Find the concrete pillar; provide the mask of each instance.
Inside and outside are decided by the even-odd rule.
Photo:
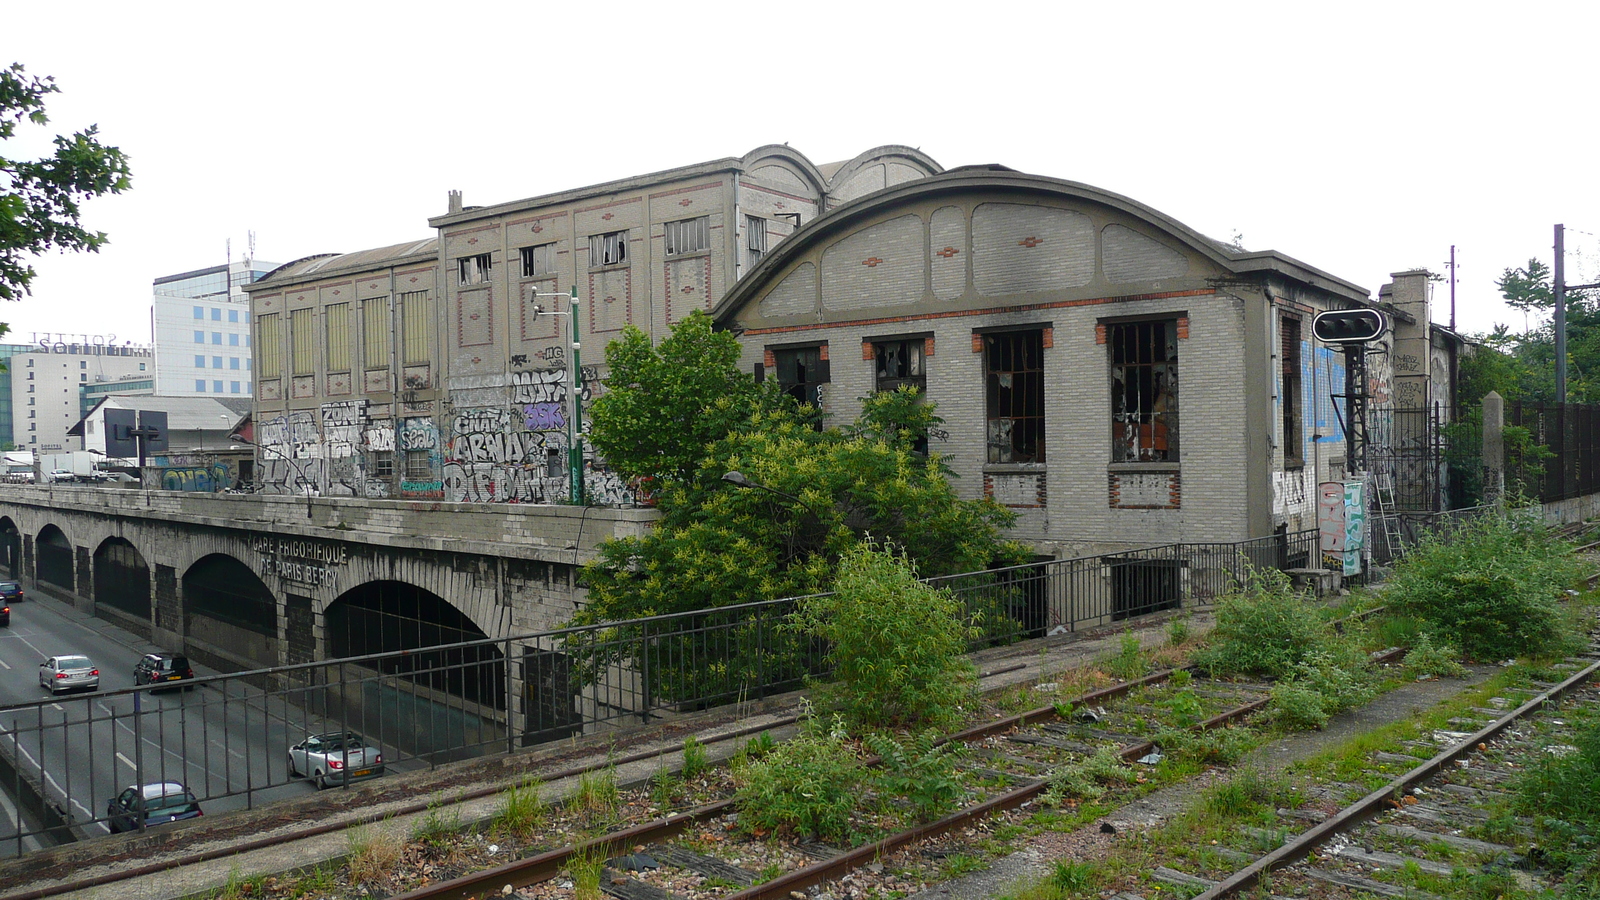
[[[1492,391],[1482,399],[1482,470],[1484,503],[1503,510],[1505,487],[1504,410],[1504,399],[1496,392]]]

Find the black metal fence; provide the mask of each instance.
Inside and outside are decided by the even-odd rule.
[[[312,793],[315,774],[343,783],[329,766],[301,759],[291,775],[290,748],[311,734],[354,731],[382,750],[385,770],[411,770],[745,701],[801,686],[806,677],[826,674],[826,650],[815,638],[790,626],[790,614],[808,598],[787,598],[707,610],[428,648],[428,654],[398,651],[198,679],[173,692],[141,687],[0,708],[0,788],[10,793],[13,813],[0,833],[0,850],[13,854],[105,833],[111,822],[107,802],[130,784],[182,782],[214,813]],[[1251,567],[1295,568],[1315,565],[1318,534],[1309,531],[1236,542],[1174,544],[932,579],[961,598],[983,629],[975,648],[1088,628],[1208,602],[1243,583]],[[475,693],[450,689],[462,683],[481,686]]]
[[[1545,503],[1565,500],[1600,492],[1600,405],[1593,404],[1524,402],[1514,401],[1506,404],[1506,425],[1523,427],[1529,431],[1532,443],[1548,449],[1553,455],[1536,463],[1537,498]]]

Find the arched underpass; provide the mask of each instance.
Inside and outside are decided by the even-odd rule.
[[[75,590],[73,575],[73,551],[70,541],[56,525],[45,525],[34,540],[37,559],[36,572],[39,581],[54,586],[70,593]]]
[[[504,748],[506,739],[507,677],[503,646],[485,642],[488,636],[464,614],[436,594],[400,581],[375,581],[351,589],[327,607],[323,621],[329,658],[359,658],[345,666],[345,683],[352,681],[351,667],[360,672],[361,694],[345,691],[347,719],[384,722],[382,739],[412,753],[434,756],[436,761]]]
[[[273,667],[280,663],[277,602],[268,588],[250,568],[231,556],[212,554],[200,559],[185,572],[183,580],[185,643],[191,653],[224,670],[236,670]]]
[[[119,537],[106,539],[93,555],[93,588],[97,611],[109,608],[126,614],[136,620],[147,638],[151,616],[151,585],[150,568],[141,553],[127,540]]]
[[[21,572],[21,536],[15,523],[10,516],[0,516],[0,571],[9,579],[14,580],[18,578]]]

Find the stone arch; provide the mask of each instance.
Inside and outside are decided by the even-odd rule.
[[[341,594],[324,611],[324,633],[329,658],[344,658],[409,650],[405,656],[378,660],[373,667],[389,675],[398,675],[424,687],[494,710],[506,710],[506,678],[503,648],[494,644],[433,650],[428,649],[483,640],[489,636],[467,615],[435,593],[405,582],[380,580],[363,583]]]
[[[36,575],[38,580],[71,593],[75,590],[72,543],[58,526],[50,524],[41,528],[34,540],[37,560]]]
[[[149,565],[137,548],[125,538],[111,537],[102,542],[93,554],[93,591],[97,609],[109,607],[148,623],[151,617],[151,577]]]
[[[204,654],[208,661],[222,668],[244,669],[272,667],[279,663],[279,616],[277,599],[251,568],[228,554],[212,553],[197,560],[183,573],[182,582],[184,643],[191,654]]]
[[[21,536],[19,527],[10,516],[0,516],[0,570],[9,578],[15,580],[20,576],[22,563]]]

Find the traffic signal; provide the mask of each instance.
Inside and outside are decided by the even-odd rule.
[[[1354,309],[1324,311],[1315,317],[1312,330],[1316,338],[1325,343],[1363,343],[1375,340],[1388,331],[1388,322],[1383,313],[1375,309],[1360,308]]]

